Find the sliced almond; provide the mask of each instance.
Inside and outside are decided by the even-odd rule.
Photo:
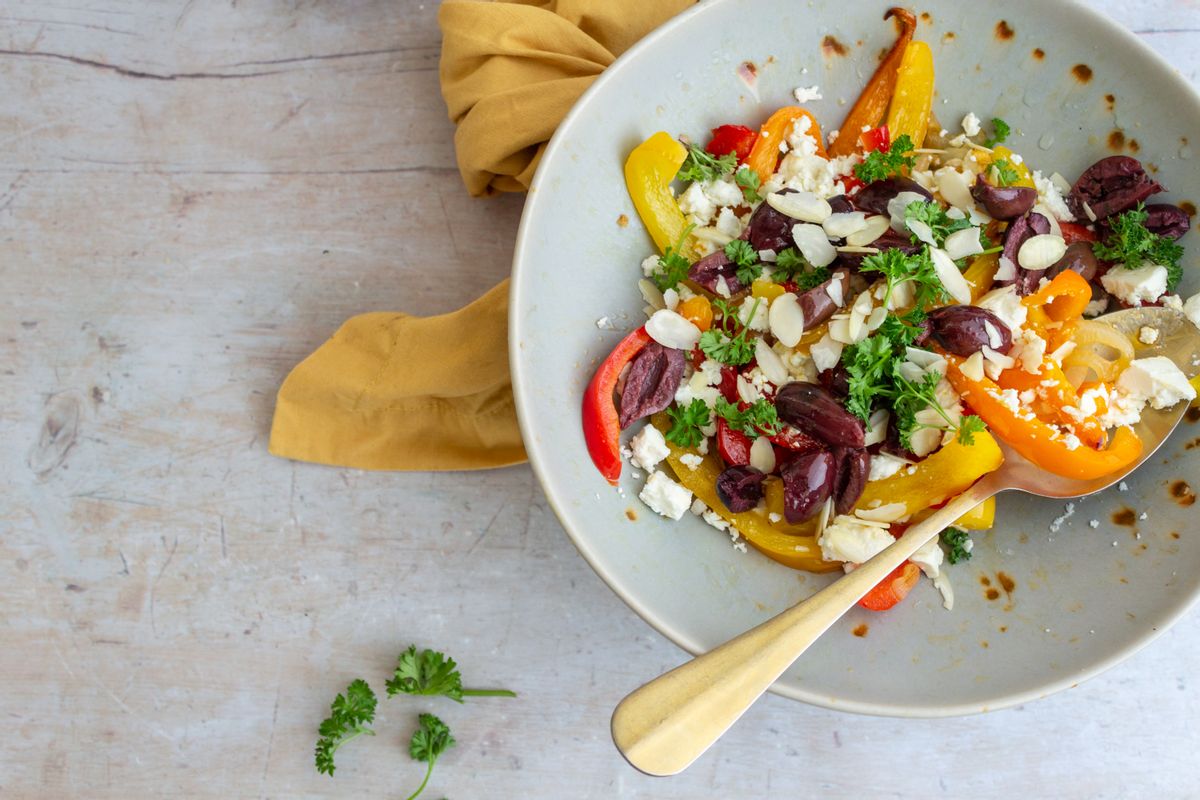
[[[650,317],[645,326],[647,334],[655,341],[664,346],[682,350],[688,352],[695,348],[701,333],[698,327],[676,312],[666,309],[659,309]]]
[[[1018,255],[1018,262],[1022,268],[1032,271],[1040,271],[1048,268],[1059,261],[1065,253],[1066,245],[1063,237],[1052,234],[1040,234],[1029,238],[1021,245]]]
[[[825,222],[832,214],[832,209],[828,201],[810,192],[792,192],[787,194],[777,193],[768,194],[765,199],[769,206],[787,216],[805,222],[820,224]]]
[[[776,339],[787,347],[795,347],[803,335],[805,323],[804,314],[799,304],[796,294],[789,292],[778,297],[771,303],[768,314],[769,329]]]
[[[764,436],[758,436],[750,447],[749,457],[751,466],[767,474],[771,473],[775,469],[776,463],[775,453],[770,440]]]
[[[793,238],[798,248],[808,262],[817,268],[827,266],[837,258],[837,251],[829,241],[822,227],[816,224],[804,223],[798,223],[792,227]]]
[[[975,382],[983,381],[984,375],[984,362],[982,353],[978,351],[969,356],[959,367],[964,376]]]
[[[943,286],[953,299],[959,303],[966,304],[971,302],[971,286],[962,275],[954,261],[941,248],[931,247],[929,250],[934,269]]]
[[[759,337],[755,344],[755,357],[759,368],[768,381],[777,386],[782,386],[789,381],[788,371],[780,358],[771,348],[763,338]]]
[[[970,227],[952,233],[946,239],[944,248],[952,260],[957,260],[982,253],[984,249],[980,241],[981,228],[977,227]]]
[[[832,213],[821,225],[830,239],[843,239],[866,228],[866,213],[859,211],[853,212],[846,212]]]
[[[846,237],[846,245],[853,246],[867,246],[884,234],[890,227],[890,218],[883,216],[878,215],[865,218],[863,229]]]

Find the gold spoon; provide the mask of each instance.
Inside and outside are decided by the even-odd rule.
[[[1123,470],[1094,480],[1076,480],[1048,474],[1000,442],[1006,459],[1000,469],[988,475],[920,523],[912,526],[891,546],[819,592],[756,627],[636,689],[618,704],[612,718],[612,735],[617,748],[635,768],[652,775],[673,775],[683,770],[710,747],[794,661],[864,595],[958,517],[999,492],[1015,489],[1050,498],[1075,498],[1095,493],[1122,479],[1147,460],[1168,437],[1183,416],[1187,403],[1178,403],[1175,407],[1154,411],[1148,405],[1135,429],[1145,446],[1140,460]],[[1191,379],[1200,371],[1200,330],[1178,311],[1156,307],[1140,307],[1121,311],[1098,318],[1135,340],[1144,325],[1160,331],[1155,345],[1141,349],[1138,357],[1167,356]]]

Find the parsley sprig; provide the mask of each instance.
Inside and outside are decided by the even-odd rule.
[[[657,287],[664,292],[675,287],[687,277],[691,264],[682,253],[683,246],[695,226],[689,224],[683,231],[675,244],[667,247],[666,251],[660,256],[655,270],[651,277]]]
[[[724,254],[735,264],[737,277],[740,283],[747,286],[762,274],[763,266],[759,260],[758,253],[748,241],[736,239],[727,243],[724,248]]]
[[[318,772],[332,776],[335,771],[334,755],[342,745],[362,735],[375,735],[375,731],[368,726],[374,721],[377,699],[375,693],[363,679],[356,679],[349,684],[345,694],[338,694],[331,705],[331,713],[319,726],[319,737],[315,751],[315,761]]]
[[[722,156],[714,156],[699,146],[689,145],[688,154],[676,176],[678,180],[708,182],[718,180],[735,169],[737,165],[737,154],[732,152]]]
[[[699,340],[699,347],[707,357],[724,364],[741,366],[754,358],[755,342],[749,335],[749,327],[741,323],[737,315],[729,304],[719,300],[714,300],[713,305],[722,315],[721,322],[703,333]],[[753,319],[761,302],[761,298],[755,298],[747,319]]]
[[[409,750],[410,757],[419,762],[428,762],[428,767],[423,780],[417,789],[407,800],[415,800],[424,790],[438,758],[448,749],[457,743],[448,727],[437,717],[428,713],[421,713],[418,718],[419,726],[410,739]]]
[[[762,434],[770,436],[779,433],[783,426],[778,418],[775,406],[765,398],[761,398],[741,410],[737,404],[722,400],[716,402],[715,409],[718,416],[724,419],[730,427],[743,433],[753,439]]]
[[[1137,269],[1146,263],[1159,264],[1168,270],[1168,291],[1173,291],[1182,277],[1182,268],[1180,263],[1184,250],[1177,242],[1149,230],[1145,224],[1149,217],[1142,203],[1135,208],[1108,219],[1110,232],[1103,243],[1094,244],[1093,249],[1096,256],[1107,261],[1117,262],[1119,266],[1128,269]]]
[[[927,306],[944,301],[949,296],[937,275],[927,248],[923,248],[915,254],[907,255],[898,249],[894,248],[864,257],[859,269],[863,273],[878,272],[887,280],[887,289],[882,305],[886,308],[896,287],[904,283],[914,283],[915,308],[923,309]]]
[[[695,397],[687,406],[673,406],[667,409],[666,413],[672,422],[672,426],[665,434],[666,439],[681,447],[690,448],[697,446],[705,436],[701,429],[712,424],[709,407],[704,401]]]
[[[993,136],[984,142],[985,147],[992,148],[1006,140],[1011,131],[1009,124],[1004,120],[998,117],[991,120],[994,132]]]
[[[477,696],[492,696],[517,697],[513,691],[502,689],[463,689],[461,676],[455,661],[442,653],[428,649],[418,652],[415,644],[411,646],[399,656],[393,677],[386,681],[387,694],[391,697],[401,693],[413,695],[443,695],[462,704],[464,697]]]
[[[777,254],[773,273],[795,282],[799,288],[803,291],[813,288],[830,279],[832,273],[829,267],[814,267],[807,260],[796,248],[787,248]]]
[[[941,532],[941,541],[948,547],[947,558],[950,564],[956,564],[971,559],[971,551],[965,546],[970,540],[969,532],[961,529],[950,527]]]
[[[1009,160],[1001,158],[993,161],[989,169],[989,175],[994,185],[998,187],[1007,187],[1012,185],[1020,180],[1020,174]]]
[[[900,173],[905,169],[911,169],[915,164],[915,158],[911,155],[916,146],[907,134],[903,134],[891,143],[889,150],[885,152],[880,150],[873,151],[867,155],[862,163],[855,166],[853,171],[856,177],[865,183],[869,183],[887,178]]]
[[[747,167],[743,167],[735,171],[734,176],[734,181],[741,189],[745,200],[747,204],[753,204],[762,200],[759,190],[761,187],[761,179],[757,172]]]
[[[942,247],[949,235],[957,231],[972,227],[971,221],[967,217],[957,218],[950,217],[945,210],[937,202],[917,200],[910,203],[905,207],[905,223],[907,227],[914,221],[923,223],[928,226],[935,241],[935,246]],[[913,242],[917,244],[918,240],[914,233],[912,237]]]

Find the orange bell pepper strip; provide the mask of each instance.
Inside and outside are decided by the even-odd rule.
[[[892,608],[906,597],[919,580],[920,574],[920,568],[910,561],[905,561],[859,600],[859,605],[869,610],[876,611],[883,611]]]
[[[763,125],[746,161],[746,165],[758,175],[764,182],[775,173],[781,152],[779,148],[780,142],[784,141],[793,124],[801,117],[807,117],[810,122],[809,133],[816,140],[818,156],[827,157],[819,124],[815,117],[808,111],[798,106],[786,106],[775,111]]]
[[[1129,427],[1119,427],[1106,449],[1097,450],[1079,443],[1072,449],[1058,430],[1026,409],[1013,410],[1001,400],[1001,388],[988,378],[977,381],[967,377],[961,370],[962,358],[948,353],[947,379],[976,414],[980,416],[992,431],[1020,454],[1039,467],[1055,474],[1078,479],[1093,479],[1113,473],[1136,462],[1143,450],[1143,442]]]
[[[1036,411],[1052,418],[1057,424],[1073,429],[1078,438],[1086,445],[1093,448],[1103,447],[1105,440],[1105,428],[1095,417],[1082,417],[1078,410],[1080,401],[1078,393],[1057,364],[1047,359],[1042,365],[1039,373],[1033,374],[1018,367],[1005,370],[1000,373],[997,382],[1001,389],[1012,389],[1018,392],[1033,391],[1039,404]],[[1074,413],[1067,412],[1068,408],[1073,409]]]
[[[888,10],[884,16],[885,20],[894,16],[898,18],[901,28],[900,35],[887,55],[880,64],[843,122],[838,137],[828,149],[832,157],[844,156],[854,152],[858,144],[859,135],[863,130],[878,127],[883,121],[896,86],[899,67],[916,26],[916,17],[906,9],[895,7]]]
[[[668,134],[660,130],[633,149],[627,159],[624,168],[627,190],[640,218],[659,250],[664,253],[682,239],[687,226],[687,221],[670,189],[670,185],[687,157],[687,148]]]
[[[1035,329],[1042,337],[1047,339],[1049,351],[1053,351],[1070,338],[1075,325],[1080,319],[1092,297],[1092,289],[1087,280],[1074,271],[1068,270],[1061,273],[1035,293],[1029,295],[1021,300],[1027,309],[1027,325]]]
[[[619,377],[623,369],[651,340],[644,326],[627,335],[601,363],[585,391],[582,408],[582,428],[589,453],[596,467],[610,484],[616,485],[621,472],[619,415],[615,403],[614,394]]]

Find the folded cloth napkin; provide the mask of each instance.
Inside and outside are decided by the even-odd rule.
[[[511,390],[507,346],[508,280],[452,314],[423,318],[401,313],[375,312],[353,317],[287,376],[278,394],[269,451],[280,457],[365,469],[402,470],[459,470],[497,467],[525,461]],[[467,190],[477,196],[527,189],[548,139],[576,99],[623,50],[695,0],[510,0],[504,1],[446,0],[438,11],[444,37],[439,76],[451,119],[457,124],[454,150]]]

